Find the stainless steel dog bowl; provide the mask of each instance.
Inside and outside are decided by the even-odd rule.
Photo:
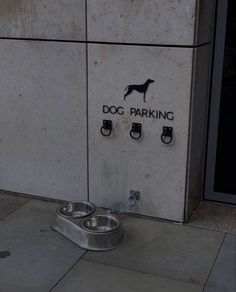
[[[102,233],[106,232],[110,232],[115,230],[120,227],[120,223],[117,218],[111,215],[95,215],[93,216],[88,218],[83,221],[81,225],[82,227],[83,228],[89,231]]]
[[[85,217],[93,214],[95,210],[96,209],[94,205],[88,202],[80,201],[75,201],[67,203],[65,206],[64,206],[58,210],[59,214],[64,217],[67,218],[83,218]]]
[[[88,250],[101,251],[110,250],[115,248],[119,246],[123,240],[124,234],[122,227],[118,218],[110,214],[106,214],[105,210],[96,207],[90,203],[86,202],[71,202],[60,208],[57,211],[55,222],[52,227],[57,231],[81,247]]]

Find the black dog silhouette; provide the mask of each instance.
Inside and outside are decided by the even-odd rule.
[[[153,83],[154,81],[155,80],[148,79],[144,84],[138,85],[128,85],[125,90],[127,90],[127,91],[124,96],[124,100],[127,98],[125,97],[132,93],[133,90],[136,90],[138,92],[143,93],[143,99],[145,103],[146,101],[146,94],[149,84]]]

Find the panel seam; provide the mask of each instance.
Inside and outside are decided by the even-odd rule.
[[[52,39],[32,38],[28,38],[0,37],[0,40],[4,40],[27,41],[49,42],[71,43],[92,44],[111,45],[133,46],[143,47],[160,47],[179,48],[197,48],[205,46],[210,44],[210,41],[197,45],[189,45],[161,44],[157,44],[137,43],[115,42],[95,41],[88,41],[87,38],[87,24],[86,26],[86,40],[68,40]]]

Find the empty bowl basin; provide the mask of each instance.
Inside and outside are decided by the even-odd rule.
[[[120,227],[120,223],[118,220],[118,219],[111,215],[95,215],[91,217],[90,217],[82,222],[82,228],[86,229],[88,231],[99,233],[105,233],[114,231]]]
[[[67,203],[66,205],[59,209],[59,214],[64,217],[67,218],[81,218],[92,215],[93,214],[95,210],[95,206],[92,204],[88,202],[80,201],[75,201],[73,202]]]

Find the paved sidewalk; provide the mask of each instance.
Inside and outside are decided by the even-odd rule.
[[[203,291],[207,292],[236,291],[236,235],[218,231],[207,230],[202,228],[128,216],[120,216],[126,235],[126,239],[120,248],[106,252],[90,252],[82,249],[51,229],[52,222],[59,204],[52,202],[23,198],[6,194],[0,194],[0,200],[2,208],[0,215],[0,292],[46,292],[50,291],[57,292],[65,291],[72,292],[76,291],[85,292],[130,292],[155,291],[178,292]]]

